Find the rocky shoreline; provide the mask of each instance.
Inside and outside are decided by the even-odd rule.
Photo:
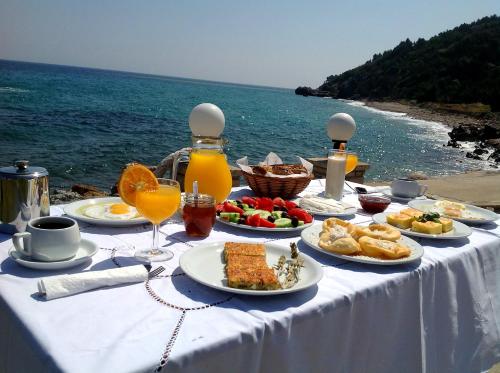
[[[493,167],[500,166],[500,122],[498,114],[492,113],[480,113],[473,115],[442,110],[437,109],[430,104],[424,104],[420,105],[403,102],[389,102],[363,100],[365,105],[379,110],[392,112],[405,113],[411,118],[428,121],[439,122],[452,128],[448,134],[450,139],[446,145],[456,148],[461,148],[463,142],[475,142],[474,150],[465,153],[465,157],[480,160],[486,160],[492,163]]]

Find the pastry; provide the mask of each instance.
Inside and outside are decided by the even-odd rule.
[[[329,232],[325,232],[320,235],[320,239],[318,245],[323,249],[330,252],[340,254],[347,255],[351,255],[360,254],[361,250],[360,246],[356,240],[349,236],[345,237],[337,238],[336,236],[332,236]]]
[[[407,257],[411,254],[411,249],[399,243],[391,241],[375,239],[367,236],[364,236],[359,239],[359,244],[361,248],[363,254],[367,256],[374,257],[389,259],[397,259]]]
[[[415,219],[421,217],[423,214],[423,212],[412,208],[407,208],[402,210],[401,209],[400,213],[411,217]]]
[[[438,220],[442,226],[442,233],[445,233],[451,231],[453,228],[453,221],[450,219],[442,217],[441,216]]]
[[[357,231],[359,237],[366,236],[377,239],[385,240],[390,241],[397,241],[401,237],[401,233],[396,229],[388,225],[380,224],[373,224],[366,227],[359,227]]]
[[[413,221],[412,224],[412,231],[428,234],[441,234],[443,228],[442,224],[432,221],[427,221],[423,222],[417,221]]]
[[[341,228],[351,236],[356,235],[356,226],[353,224],[343,220],[336,218],[328,218],[323,222],[322,227],[322,231],[326,231],[335,227],[338,232],[340,228]]]
[[[262,256],[265,258],[265,248],[264,244],[256,244],[242,243],[226,242],[224,246],[224,256],[226,263],[229,255],[234,255],[260,256]]]
[[[273,269],[268,267],[265,259],[266,255],[264,244],[237,243],[231,242],[226,242],[224,246],[224,259],[226,262],[226,271],[228,286],[234,288],[260,290],[268,290],[277,289],[281,286]]]
[[[269,268],[259,268],[255,269],[241,268],[226,268],[226,272],[228,280],[228,286],[234,288],[258,290],[272,290],[280,288],[280,285],[273,269]]]
[[[392,225],[402,229],[406,229],[410,228],[412,223],[414,220],[414,218],[408,215],[400,214],[395,213],[397,214],[388,214],[386,218],[387,222],[388,223]]]

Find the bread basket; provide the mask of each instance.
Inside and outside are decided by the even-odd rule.
[[[275,197],[281,197],[285,199],[288,199],[295,196],[304,190],[309,185],[310,181],[314,178],[312,174],[307,176],[293,177],[275,177],[249,173],[244,171],[241,171],[247,183],[257,196],[262,196],[274,198]]]

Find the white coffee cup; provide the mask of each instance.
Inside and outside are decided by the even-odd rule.
[[[392,195],[399,197],[410,198],[414,198],[418,196],[422,196],[427,190],[427,185],[420,185],[417,181],[403,178],[399,178],[392,182],[391,187]]]
[[[49,262],[63,260],[71,258],[75,255],[79,247],[80,241],[80,233],[78,225],[75,220],[65,217],[52,217],[48,216],[34,219],[28,222],[27,227],[25,232],[13,234],[12,239],[15,249],[23,255],[34,260]]]

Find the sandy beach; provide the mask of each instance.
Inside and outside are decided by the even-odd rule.
[[[379,110],[403,113],[405,113],[410,117],[417,119],[436,122],[440,122],[451,127],[457,127],[461,125],[466,126],[472,126],[479,127],[488,124],[492,124],[493,120],[489,119],[477,118],[469,115],[435,110],[430,108],[418,106],[414,104],[401,102],[387,101],[388,102],[364,100],[365,105]]]

